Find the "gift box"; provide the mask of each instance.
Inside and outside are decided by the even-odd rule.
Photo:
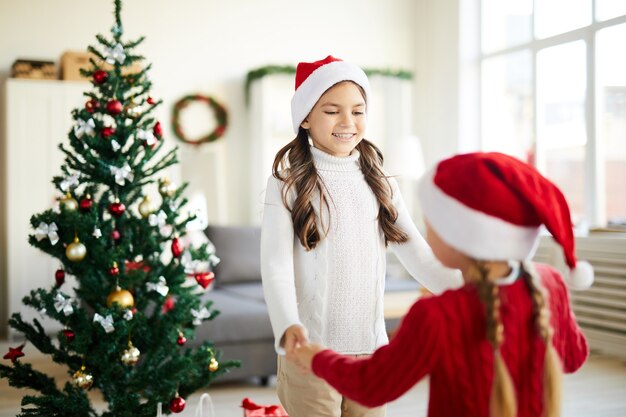
[[[241,406],[244,410],[244,417],[289,417],[282,405],[260,405],[255,403],[248,398],[244,398]]]

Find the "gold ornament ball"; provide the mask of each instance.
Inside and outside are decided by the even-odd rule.
[[[68,211],[76,211],[78,208],[78,202],[73,198],[69,192],[60,200],[60,204],[62,208]]]
[[[151,201],[148,196],[144,196],[144,197],[142,201],[138,206],[138,210],[140,214],[143,218],[146,218],[155,211],[154,206],[153,206]]]
[[[74,385],[82,389],[87,390],[91,388],[93,384],[93,378],[91,374],[84,372],[86,367],[82,366],[80,369],[73,374],[73,379]]]
[[[73,262],[79,262],[83,260],[87,254],[87,250],[85,246],[79,241],[77,237],[75,237],[74,241],[67,246],[66,251],[66,255],[69,260]]]
[[[116,290],[110,293],[107,298],[107,305],[109,308],[113,306],[116,302],[121,308],[132,308],[134,305],[134,298],[132,294],[128,290],[124,290],[117,286]]]
[[[215,358],[211,358],[210,362],[208,366],[209,371],[213,372],[217,371],[219,367],[219,363],[218,362]]]
[[[164,197],[171,197],[176,191],[176,186],[172,183],[170,182],[168,178],[163,178],[163,179],[159,181],[159,193]]]
[[[129,342],[128,349],[125,350],[122,355],[121,358],[122,363],[126,365],[133,366],[139,361],[140,355],[140,351]]]

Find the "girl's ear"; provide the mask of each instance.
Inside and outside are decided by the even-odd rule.
[[[300,126],[304,129],[307,130],[310,128],[310,124],[308,120],[308,118],[306,118],[301,124]]]

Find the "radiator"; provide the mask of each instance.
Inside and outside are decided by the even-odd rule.
[[[626,240],[623,235],[607,234],[576,239],[577,253],[578,258],[589,262],[593,267],[595,274],[595,281],[591,288],[583,291],[571,291],[572,306],[579,324],[587,337],[590,349],[596,352],[626,359]],[[536,261],[550,264],[563,271],[565,267],[561,248],[554,243],[550,237],[543,237],[534,259]]]

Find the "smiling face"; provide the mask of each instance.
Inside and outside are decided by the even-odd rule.
[[[366,126],[366,103],[361,88],[349,81],[344,81],[333,86],[322,95],[307,117],[300,125],[308,131],[315,147],[331,155],[340,157],[348,156],[363,138]]]

